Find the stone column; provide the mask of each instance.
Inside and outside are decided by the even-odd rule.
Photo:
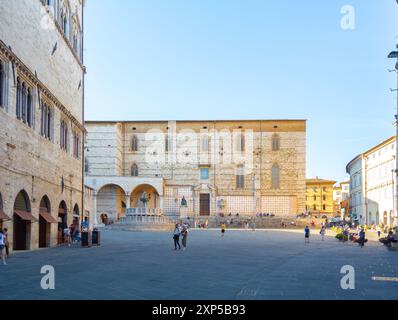
[[[159,196],[158,201],[158,208],[162,209],[161,210],[161,214],[163,214],[163,208],[164,210],[163,205],[163,196]]]
[[[98,223],[97,210],[97,194],[95,190],[93,193],[93,203],[92,203],[93,205],[92,210],[94,217],[93,216],[94,220],[93,223],[94,227],[96,227],[100,224]]]
[[[130,209],[131,204],[130,203],[131,199],[130,197],[130,193],[128,192],[126,192],[126,217],[127,215],[127,210]]]

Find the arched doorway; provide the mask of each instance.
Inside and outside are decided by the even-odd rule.
[[[76,203],[73,210],[73,224],[78,227],[79,227],[80,223],[80,212],[79,207]]]
[[[156,189],[152,186],[147,184],[142,184],[144,185],[137,186],[132,193],[130,199],[130,207],[133,208],[144,208],[153,209],[158,208],[159,204],[159,194]]]
[[[50,202],[47,196],[43,196],[40,203],[40,207],[39,228],[39,248],[45,248],[50,246],[51,222],[47,220],[51,217],[51,207]]]
[[[387,211],[384,211],[383,216],[383,223],[385,226],[388,225],[388,215]]]
[[[123,188],[118,185],[114,184],[109,184],[100,188],[97,194],[97,212],[101,212],[101,218],[103,222],[102,215],[106,215],[107,219],[107,223],[110,223],[118,221],[120,217],[125,215],[126,210],[125,206],[126,198],[126,193]]]
[[[31,213],[31,207],[30,200],[26,191],[23,190],[18,193],[14,203],[13,228],[13,250],[28,250],[31,245],[30,241],[31,235],[31,223],[36,220]]]
[[[380,224],[380,220],[379,211],[377,211],[376,214],[376,224]]]
[[[60,244],[64,243],[64,235],[63,230],[68,227],[67,220],[67,207],[65,201],[62,201],[59,206],[58,211],[58,244]]]

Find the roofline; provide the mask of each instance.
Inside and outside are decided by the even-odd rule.
[[[370,153],[381,148],[381,147],[385,145],[389,142],[393,141],[397,138],[395,136],[391,136],[391,137],[387,139],[373,147],[360,154],[353,159],[347,164],[346,169],[346,173],[349,174],[349,170],[348,169],[352,164],[354,162],[360,158],[362,158],[366,156]]]
[[[107,123],[111,124],[120,123],[148,123],[171,122],[198,122],[196,123],[205,122],[273,122],[278,121],[301,122],[306,122],[309,120],[307,119],[239,119],[231,120],[225,119],[217,120],[204,119],[206,120],[173,120],[167,119],[165,120],[124,120],[118,121],[114,120],[110,121],[106,120],[87,120],[84,122],[88,124],[103,123]]]
[[[323,183],[327,184],[325,183],[332,184],[330,183],[336,184],[337,182],[338,181],[323,179],[319,179],[311,178],[313,179],[309,178],[311,179],[306,179],[306,183],[312,183],[310,182],[319,183]]]
[[[346,165],[346,172],[348,175],[349,173],[350,175],[349,170],[348,168],[356,161],[361,158],[363,158],[363,153],[362,153],[358,155],[353,159]]]
[[[389,143],[390,142],[397,140],[395,136],[391,136],[391,137],[387,139],[375,146],[369,149],[363,153],[364,156],[368,155],[370,153],[379,149],[383,146]]]

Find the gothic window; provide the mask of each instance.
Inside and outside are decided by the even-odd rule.
[[[0,107],[4,107],[5,103],[5,64],[0,59]]]
[[[26,109],[27,107],[26,116],[26,122],[30,128],[31,127],[33,126],[33,108],[32,97],[32,93],[30,88],[27,89],[27,94]]]
[[[73,132],[73,156],[77,159],[81,158],[80,157],[80,136],[77,132]]]
[[[16,106],[16,115],[18,119],[21,119],[22,113],[22,91],[21,82],[19,78],[17,80],[17,89]]]
[[[134,135],[132,139],[131,146],[131,150],[135,152],[138,151],[138,139],[136,135]]]
[[[46,103],[42,103],[41,114],[41,135],[45,138],[51,141],[53,137],[52,133],[53,125],[53,114],[52,110]]]
[[[272,189],[279,189],[280,187],[280,169],[278,165],[276,164],[274,164],[272,168],[272,178],[271,185]]]
[[[138,168],[137,164],[133,164],[131,168],[131,176],[136,177],[138,176]]]
[[[68,151],[68,128],[67,123],[63,120],[61,121],[60,130],[60,146],[62,150],[67,151]]]
[[[16,109],[17,118],[21,120],[25,123],[30,127],[34,126],[33,125],[33,112],[34,114],[33,105],[32,89],[28,87],[25,83],[18,78],[17,83]]]
[[[272,149],[273,151],[277,151],[280,150],[280,138],[277,134],[273,135],[272,140]]]

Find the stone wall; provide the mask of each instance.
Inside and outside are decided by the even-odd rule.
[[[211,214],[232,210],[242,214],[271,211],[279,215],[305,212],[306,133],[306,121],[270,120],[256,121],[193,121],[159,122],[155,121],[139,122],[86,122],[88,132],[87,147],[87,158],[90,164],[89,176],[119,176],[119,164],[122,164],[121,176],[131,176],[132,166],[137,165],[139,178],[161,178],[165,180],[163,206],[165,213],[174,214],[179,211],[179,206],[184,195],[192,212],[199,212],[199,193],[210,193]],[[272,167],[276,164],[280,167],[280,187],[276,189],[271,188]],[[245,150],[240,154],[235,151],[236,135],[241,133],[247,137]],[[237,168],[240,163],[245,165],[244,188],[237,188],[236,183]],[[272,139],[276,134],[280,140],[280,150],[272,151]],[[209,179],[201,179],[200,173],[201,167],[209,167]],[[225,209],[216,207],[219,200],[228,202]],[[203,146],[204,136],[208,136],[208,148]],[[139,147],[135,150],[132,142],[135,136]],[[105,162],[113,167],[108,170],[102,167]],[[121,144],[122,152],[118,151]]]
[[[83,104],[82,100],[83,88],[83,67],[75,52],[71,51],[71,45],[56,26],[41,0],[0,1],[0,60],[6,64],[6,104],[0,107],[0,192],[2,196],[4,212],[14,220],[14,202],[19,192],[24,190],[28,196],[32,214],[39,221],[40,200],[46,195],[49,199],[52,217],[58,220],[58,208],[62,201],[66,202],[68,223],[72,223],[72,210],[77,205],[80,215],[83,209],[83,169],[82,165],[83,157]],[[31,127],[16,118],[16,80],[18,76],[32,88],[33,122]],[[43,100],[47,102],[53,111],[52,137],[48,140],[41,135],[41,104]],[[39,222],[33,222],[30,226],[30,233],[28,241],[28,249],[36,249],[39,245]],[[68,152],[60,149],[60,125],[61,119],[66,121],[68,128]],[[70,0],[71,14],[76,13],[81,24],[81,0]],[[73,130],[80,135],[80,144],[79,157],[73,157]],[[50,225],[50,247],[57,244],[58,226],[56,222]],[[2,223],[9,229],[10,242],[12,247],[14,221],[10,220]]]

